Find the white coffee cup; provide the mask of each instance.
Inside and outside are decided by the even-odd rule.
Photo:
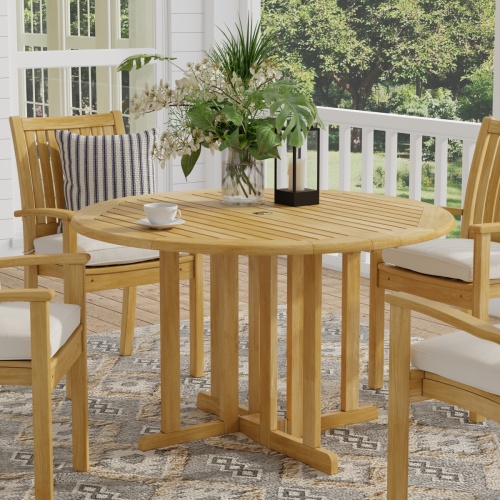
[[[178,209],[178,205],[176,204],[164,202],[157,202],[153,203],[148,203],[144,205],[144,208],[147,218],[152,225],[163,225],[168,224],[176,220],[180,219],[181,215],[181,211]]]

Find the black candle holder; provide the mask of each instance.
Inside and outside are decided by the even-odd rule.
[[[275,203],[294,207],[319,204],[320,168],[320,132],[318,127],[314,127],[309,130],[308,139],[310,135],[314,134],[316,145],[316,188],[314,189],[306,186],[307,182],[307,174],[308,158],[301,159],[301,149],[292,146],[292,153],[291,162],[289,165],[289,184],[288,188],[277,188],[278,175],[277,174],[277,158],[274,163],[275,177],[275,195],[274,197]]]

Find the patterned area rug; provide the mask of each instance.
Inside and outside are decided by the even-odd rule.
[[[387,390],[370,390],[366,387],[367,327],[361,327],[361,400],[363,404],[376,404],[379,409],[379,420],[326,431],[323,435],[321,445],[338,453],[339,473],[330,477],[306,465],[264,448],[240,433],[198,441],[144,453],[136,448],[140,434],[159,431],[158,327],[137,328],[133,357],[119,357],[119,332],[89,336],[89,384],[91,469],[89,473],[74,472],[71,467],[70,404],[64,400],[64,387],[62,383],[55,389],[54,434],[55,490],[57,499],[147,500],[152,499],[193,500],[240,499],[251,500],[294,499],[313,500],[386,498]],[[413,405],[410,450],[410,499],[500,499],[500,425],[489,421],[483,424],[469,424],[467,412],[449,405],[430,401]],[[33,498],[33,461],[30,389],[0,387],[0,498],[6,500]],[[338,407],[339,382],[340,326],[338,317],[325,314],[323,337],[323,407],[329,411]],[[195,408],[195,395],[200,390],[209,388],[210,378],[196,379],[188,377],[188,323],[182,323],[183,395],[183,423],[201,422],[215,418]],[[286,310],[279,309],[279,388],[284,394]],[[246,328],[242,325],[240,347],[241,398],[245,399],[248,350]],[[206,348],[209,349],[208,335],[209,323],[206,323]],[[280,408],[283,415],[285,402],[280,399]]]

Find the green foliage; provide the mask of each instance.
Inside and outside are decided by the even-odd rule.
[[[134,69],[139,69],[147,64],[153,60],[157,60],[161,61],[168,60],[174,60],[175,58],[159,55],[161,54],[138,54],[136,55],[130,56],[122,61],[118,67],[116,71],[130,71]]]
[[[80,0],[70,0],[69,4],[70,24],[70,34],[74,36],[95,36],[95,0],[90,0],[89,4]]]
[[[129,39],[129,4],[128,0],[120,0],[120,37],[123,39]]]
[[[425,162],[422,164],[421,175],[421,184],[422,188],[431,190],[434,189],[435,183],[435,168],[433,162]],[[398,167],[397,174],[397,186],[398,190],[404,190],[408,188],[410,183],[410,175],[409,166],[407,161]],[[452,186],[461,186],[462,179],[461,166],[451,163],[448,173],[448,183]],[[385,187],[385,169],[383,165],[378,165],[374,168],[373,177],[373,187],[381,189]],[[361,176],[358,174],[355,185],[361,188]]]
[[[473,72],[466,80],[468,82],[464,87],[460,95],[458,102],[458,113],[461,119],[466,120],[481,121],[483,117],[492,115],[493,87],[493,71],[492,64],[488,62]]]
[[[183,172],[186,177],[191,173],[200,155],[200,147],[223,150],[230,147],[238,150],[244,155],[250,155],[259,160],[279,157],[278,147],[285,138],[291,146],[300,147],[306,139],[308,131],[315,122],[322,125],[315,106],[309,98],[301,92],[296,82],[282,78],[269,56],[275,40],[269,35],[261,35],[259,23],[254,28],[250,21],[245,30],[239,22],[234,32],[224,32],[224,40],[207,53],[207,59],[197,64],[188,64],[183,77],[176,82],[175,87],[163,82],[145,90],[142,95],[132,99],[132,110],[139,114],[157,111],[167,107],[169,118],[159,140],[152,152],[164,166],[167,159],[180,155]],[[119,65],[118,71],[138,69],[153,60],[169,60],[169,58],[157,55],[142,54],[128,58]]]
[[[47,34],[46,2],[42,0],[24,0],[24,9],[23,13],[24,23],[24,33]]]
[[[428,90],[424,91],[421,96],[416,95],[414,85],[377,85],[367,105],[367,110],[413,116],[454,120],[460,120],[457,100],[453,96],[450,90],[441,88],[432,91]],[[424,161],[434,160],[435,144],[435,138],[424,139],[422,151]],[[453,161],[461,157],[462,151],[461,141],[450,140],[448,147],[448,161]],[[383,151],[385,138],[382,134],[377,134],[374,146],[376,151]],[[403,141],[399,140],[400,147]]]
[[[269,61],[273,48],[274,42],[272,37],[268,34],[261,34],[261,25],[259,21],[254,27],[249,17],[246,28],[244,29],[240,20],[236,27],[236,34],[234,34],[226,27],[227,31],[219,28],[224,38],[220,43],[214,45],[207,55],[211,63],[219,66],[221,71],[227,79],[231,79],[234,73],[241,78],[244,84],[248,83],[256,69],[261,67],[263,63]]]
[[[454,120],[458,119],[457,112],[457,102],[454,98],[450,90],[442,88],[434,90],[427,90],[418,96],[414,85],[388,85],[378,84],[375,89],[367,104],[367,110],[405,115],[447,119]]]
[[[364,109],[374,85],[383,81],[394,83],[418,82],[419,87],[428,84],[429,88],[439,88],[441,82],[458,81],[490,57],[493,45],[495,0],[410,0],[355,0],[262,0],[264,31],[271,33],[280,43],[276,50],[280,61],[286,70],[309,85],[314,74],[315,94],[321,96],[321,103],[330,106],[340,105],[329,90],[332,83],[351,95],[350,104],[353,109]],[[459,90],[452,87],[454,94]]]

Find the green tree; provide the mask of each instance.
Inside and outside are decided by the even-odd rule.
[[[47,32],[46,15],[46,2],[41,0],[24,0],[24,32],[27,33],[45,34]]]
[[[285,70],[309,86],[314,82],[317,96],[322,104],[334,104],[322,100],[331,94],[330,86],[334,84],[350,94],[352,109],[364,109],[375,84],[383,80],[397,82],[416,82],[418,87],[426,84],[431,78],[442,79],[459,71],[458,80],[469,71],[471,66],[485,60],[491,52],[493,40],[493,0],[263,0],[262,24],[279,42],[277,54]]]
[[[484,117],[492,114],[493,86],[493,72],[492,63],[488,61],[480,67],[475,70],[469,77],[464,79],[466,83],[458,99],[458,113],[461,119],[469,121],[480,121]]]

